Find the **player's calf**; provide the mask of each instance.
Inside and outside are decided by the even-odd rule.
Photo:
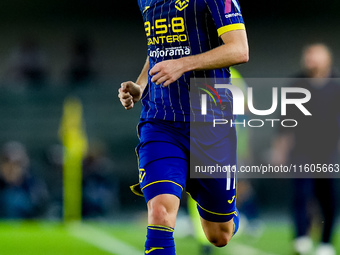
[[[239,219],[238,212],[236,217],[236,215],[230,220],[231,221],[219,223],[221,222],[213,222],[205,220],[202,217],[201,220],[202,226],[204,231],[207,238],[214,246],[219,247],[223,247],[227,245],[235,233],[237,232],[239,223]]]
[[[207,238],[214,246],[219,247],[223,247],[227,245],[231,239],[233,235],[233,220],[230,221],[225,223],[210,222],[203,219],[202,220],[202,226],[204,230],[205,234]]]

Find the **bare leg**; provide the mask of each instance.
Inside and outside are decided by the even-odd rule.
[[[155,255],[176,255],[175,244],[173,236],[174,229],[178,210],[180,201],[178,197],[168,194],[163,194],[155,197],[148,201],[148,220],[147,235],[147,239],[145,243],[145,254],[149,254],[151,252]]]
[[[155,197],[148,201],[148,224],[151,225],[159,225],[166,226],[174,228],[175,226],[177,214],[180,202],[179,198],[176,196],[169,194],[163,194]]]
[[[204,231],[207,238],[211,243],[217,247],[222,247],[228,244],[233,235],[234,231],[234,224],[233,219],[227,222],[221,222],[223,223],[217,222],[213,222],[205,220],[201,217],[201,223]]]

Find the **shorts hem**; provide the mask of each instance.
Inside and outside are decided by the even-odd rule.
[[[227,222],[234,218],[234,216],[237,216],[237,212],[235,211],[229,212],[231,213],[221,214],[216,214],[212,212],[209,212],[204,209],[198,204],[197,203],[197,208],[200,215],[203,219],[208,221],[215,222]]]
[[[202,207],[194,198],[195,203],[196,201],[198,211],[201,217],[205,220],[213,222],[227,222],[234,218],[234,216],[238,216],[238,212],[236,208],[232,211],[227,213],[220,213],[214,212]],[[188,191],[187,193],[191,196],[191,195]]]
[[[146,185],[141,189],[143,193],[144,197],[146,201],[147,202],[153,198],[159,195],[165,194],[169,194],[177,196],[180,200],[183,189],[182,185],[179,184],[175,182],[168,180],[159,180],[161,181],[156,181],[148,184]]]

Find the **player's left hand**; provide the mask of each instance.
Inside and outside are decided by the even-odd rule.
[[[157,84],[157,85],[162,84],[164,88],[165,87],[176,81],[178,79],[184,74],[184,63],[183,59],[179,59],[175,60],[168,60],[158,63],[151,69],[149,73],[152,77],[151,81]]]

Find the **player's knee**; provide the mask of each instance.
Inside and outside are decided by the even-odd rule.
[[[161,195],[149,201],[148,206],[148,211],[150,223],[153,224],[169,226],[174,226],[176,218],[178,208],[179,204],[179,199],[174,197],[170,197],[166,195]]]
[[[207,237],[210,242],[215,246],[218,247],[222,247],[226,246],[229,242],[232,236],[228,233],[226,232],[222,232],[221,230],[221,232],[208,236]]]
[[[154,203],[150,206],[149,210],[149,214],[152,220],[153,221],[158,223],[156,224],[161,224],[162,222],[168,218],[169,213],[167,210],[166,206],[160,203]]]

